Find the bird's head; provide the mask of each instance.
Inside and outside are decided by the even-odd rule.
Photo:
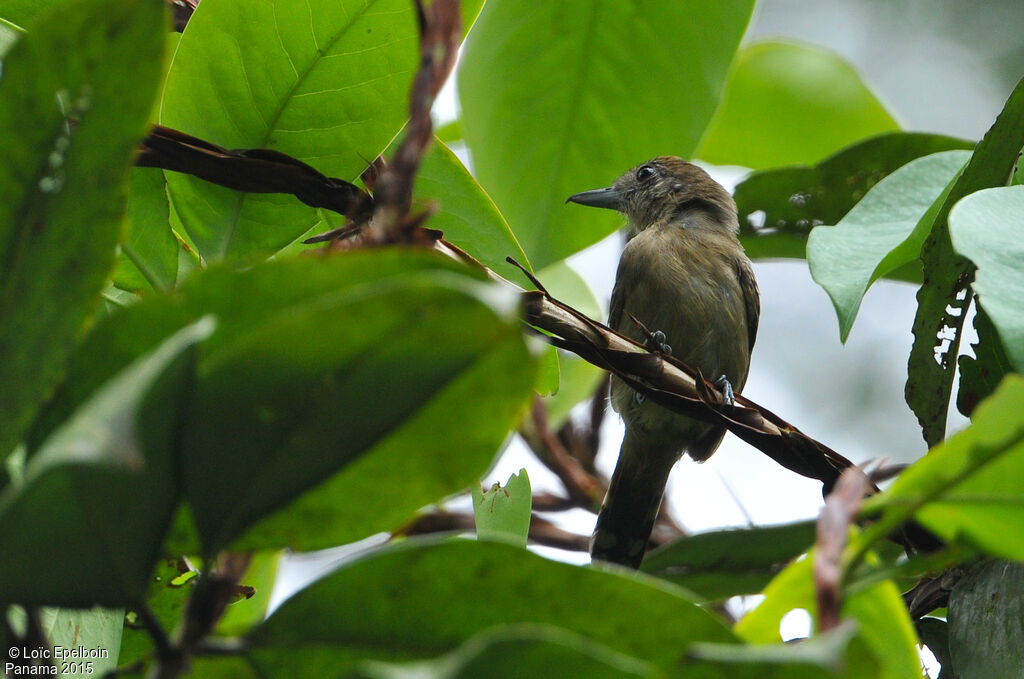
[[[589,206],[614,209],[626,215],[632,230],[639,232],[658,222],[703,213],[712,218],[697,221],[713,228],[720,226],[734,233],[738,230],[735,204],[730,194],[701,168],[674,156],[661,156],[642,164],[621,175],[611,187],[582,192],[569,197],[567,201]]]

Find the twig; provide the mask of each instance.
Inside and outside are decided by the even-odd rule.
[[[411,205],[413,182],[422,158],[432,141],[432,125],[430,110],[434,100],[454,66],[461,37],[461,17],[458,0],[435,0],[426,8],[421,0],[415,0],[419,20],[420,38],[420,65],[414,78],[410,100],[410,116],[405,137],[393,156],[391,162],[378,180],[374,195],[376,206],[374,217],[366,231],[366,236],[371,243],[378,243],[409,240],[401,237],[401,232],[412,232],[420,225],[419,221],[407,219]]]
[[[176,32],[183,32],[199,3],[199,0],[167,0],[172,9],[173,21],[173,27]]]
[[[535,396],[531,410],[530,427],[521,428],[520,433],[541,460],[562,482],[571,500],[579,506],[595,511],[602,501],[606,489],[599,479],[587,472],[576,458],[571,455],[558,437],[551,432],[548,427],[546,406],[540,397]]]
[[[468,532],[475,531],[475,518],[468,513],[438,510],[422,514],[405,526],[395,531],[392,535],[405,537],[448,532]],[[543,517],[532,514],[528,536],[530,541],[536,544],[574,551],[589,551],[589,537],[562,530]]]
[[[139,601],[133,608],[141,625],[149,635],[153,643],[157,658],[162,661],[175,655],[175,650],[161,622],[145,602]]]
[[[767,409],[737,393],[734,404],[727,404],[716,387],[690,368],[673,357],[652,354],[642,345],[620,334],[539,290],[522,293],[524,315],[527,322],[551,335],[544,336],[554,345],[572,352],[615,375],[629,386],[669,410],[723,426],[782,466],[803,476],[821,481],[824,495],[830,493],[843,472],[852,469],[854,474],[862,476],[870,492],[878,492],[878,488],[850,461],[830,448],[803,433]],[[940,540],[918,524],[911,522],[889,537],[906,548],[932,551],[942,546]]]
[[[835,628],[839,623],[842,600],[841,590],[842,566],[842,553],[847,543],[850,527],[859,511],[868,483],[867,477],[854,468],[842,474],[834,490],[827,498],[818,520],[816,546],[813,565],[814,582],[820,631],[824,632]]]

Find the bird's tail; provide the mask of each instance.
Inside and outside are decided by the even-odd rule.
[[[598,517],[591,544],[591,559],[615,563],[637,568],[642,561],[662,500],[669,474],[678,457],[670,451],[651,450],[650,445],[639,440],[627,430],[607,494]]]

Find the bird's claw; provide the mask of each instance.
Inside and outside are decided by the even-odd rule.
[[[723,403],[732,406],[735,402],[734,390],[726,375],[723,374],[715,380],[714,384],[721,392],[723,396]]]
[[[649,334],[646,344],[648,349],[653,352],[668,356],[672,354],[672,347],[666,343],[667,337],[663,331],[657,330]]]

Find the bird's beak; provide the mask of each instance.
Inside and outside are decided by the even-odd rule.
[[[622,203],[622,194],[616,189],[612,187],[587,191],[575,194],[569,197],[566,202],[574,202],[582,205],[620,210]]]

